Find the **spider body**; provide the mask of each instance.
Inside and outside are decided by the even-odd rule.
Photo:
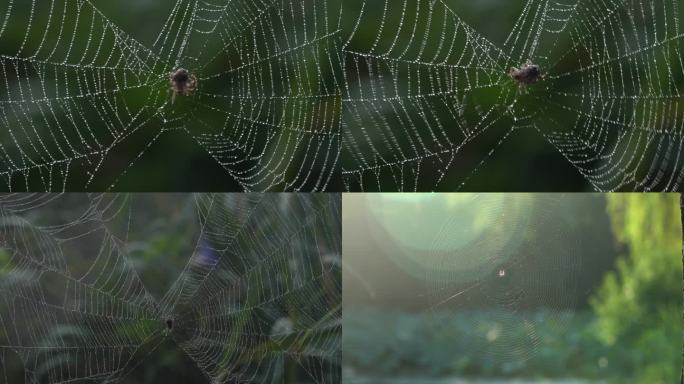
[[[518,84],[521,91],[525,91],[527,86],[536,82],[543,78],[541,71],[539,66],[528,61],[519,68],[512,67],[509,72],[509,76]]]
[[[172,317],[165,318],[163,323],[165,327],[164,332],[165,335],[167,335],[174,331],[175,321]]]
[[[169,80],[172,93],[172,105],[175,101],[175,96],[181,94],[187,96],[191,95],[197,88],[197,78],[193,75],[187,70],[183,68],[180,68],[175,71],[169,74]]]

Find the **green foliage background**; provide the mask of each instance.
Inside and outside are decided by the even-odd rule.
[[[633,372],[639,383],[675,383],[679,375],[681,344],[671,342],[680,339],[682,334],[681,312],[682,304],[682,266],[679,256],[682,250],[681,225],[679,196],[674,194],[655,194],[641,195],[618,194],[606,196],[616,241],[623,246],[623,253],[617,262],[616,270],[608,273],[602,286],[591,302],[598,316],[597,331],[599,339],[609,346],[625,347],[638,352],[631,356],[630,363],[620,367],[620,371]]]

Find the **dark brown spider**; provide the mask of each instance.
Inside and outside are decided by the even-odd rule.
[[[168,335],[169,334],[174,331],[175,321],[172,317],[169,317],[164,320],[165,329],[164,330],[164,334]]]
[[[172,105],[175,101],[176,95],[181,94],[185,96],[191,95],[197,88],[197,78],[193,75],[187,70],[183,68],[179,68],[174,72],[169,73],[169,79],[172,93]]]
[[[171,331],[173,329],[174,325],[174,320],[170,318],[166,320],[166,325],[168,330]]]
[[[509,76],[517,83],[521,92],[525,92],[528,85],[535,83],[541,79],[543,79],[540,68],[538,65],[532,63],[528,60],[529,61],[522,65],[520,69],[513,67],[512,66],[509,72]]]

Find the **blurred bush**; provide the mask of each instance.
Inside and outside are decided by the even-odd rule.
[[[396,313],[369,308],[345,309],[343,355],[346,378],[374,376],[389,377],[447,377],[452,376],[482,378],[490,377],[561,378],[613,379],[617,382],[624,382],[627,378],[620,369],[634,361],[633,351],[608,346],[594,336],[591,326],[596,319],[591,312],[565,313],[563,321],[566,330],[560,333],[556,324],[559,314],[541,310],[536,313],[535,339],[537,343],[533,352],[516,360],[509,359],[503,360],[478,348],[473,344],[482,342],[491,328],[484,326],[492,317],[487,311],[465,311],[455,315],[451,313]],[[529,329],[525,323],[523,314],[509,316],[503,328],[514,333],[508,337],[521,340],[529,338]],[[435,321],[439,321],[440,327],[430,326]]]
[[[652,194],[645,195],[625,194],[608,195],[608,207],[616,240],[624,250],[624,254],[617,262],[617,269],[607,274],[601,287],[591,302],[598,316],[595,329],[598,337],[607,346],[622,346],[634,351],[629,362],[620,368],[626,373],[633,372],[638,383],[675,383],[679,376],[682,330],[681,320],[682,306],[682,267],[680,260],[682,246],[680,214],[678,195]]]

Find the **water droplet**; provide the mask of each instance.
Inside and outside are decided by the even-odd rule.
[[[608,365],[608,359],[606,357],[602,357],[598,360],[598,364],[600,368],[606,368]]]
[[[500,332],[501,331],[498,326],[495,326],[489,330],[486,334],[486,338],[488,342],[493,342],[497,340],[499,338]]]

